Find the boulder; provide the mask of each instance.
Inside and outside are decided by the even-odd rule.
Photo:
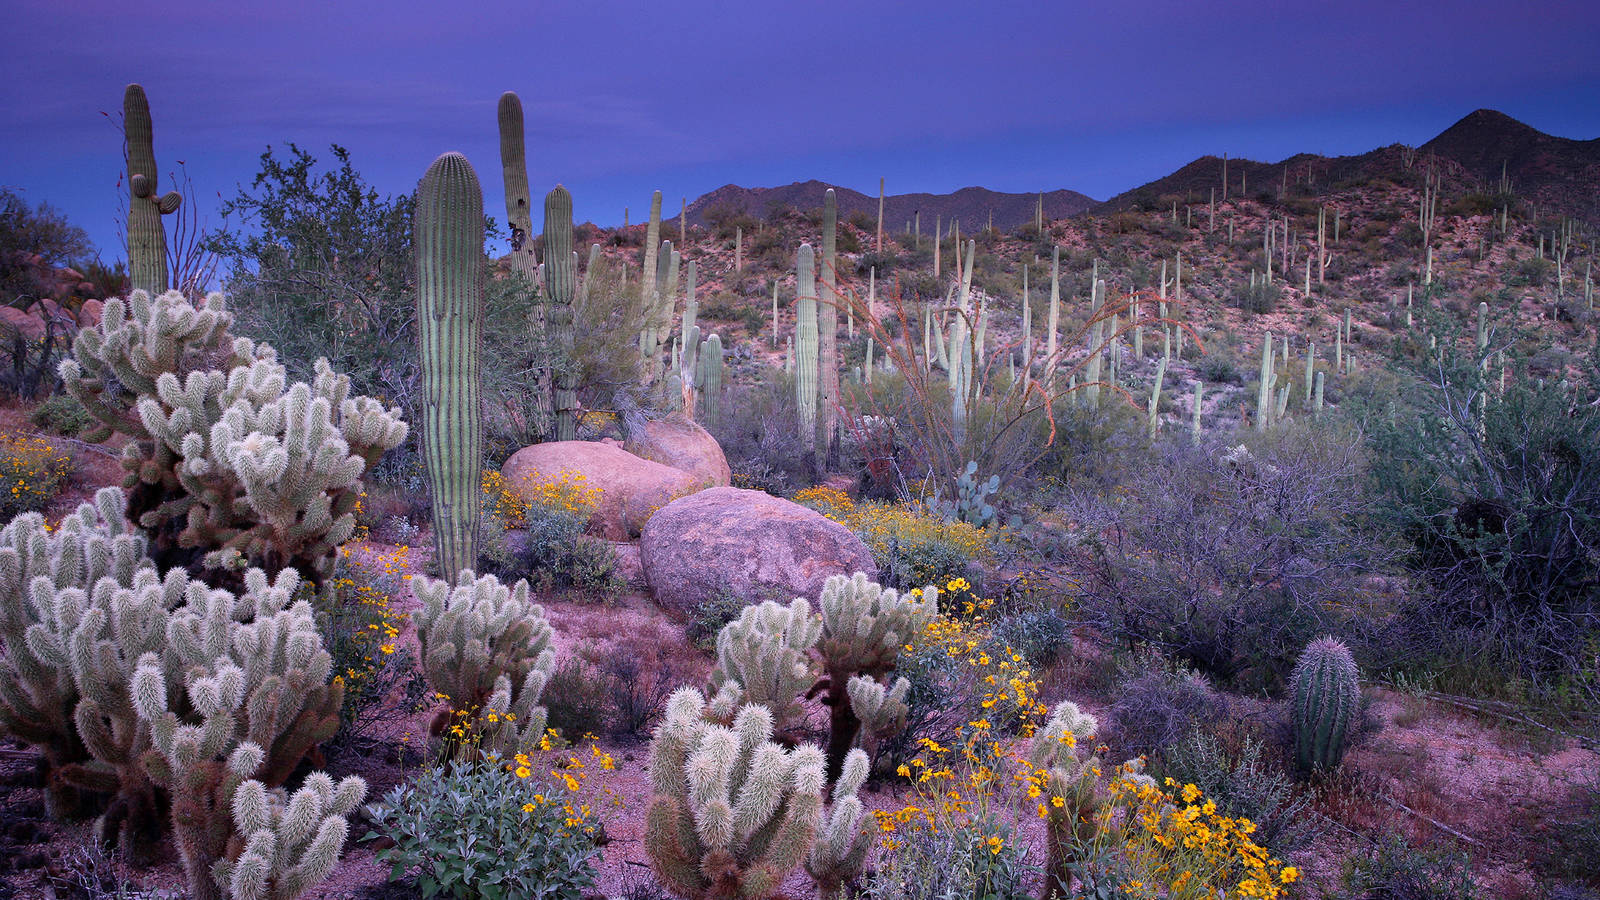
[[[686,615],[705,602],[727,593],[748,603],[771,599],[786,601],[800,595],[815,600],[828,576],[863,571],[875,579],[878,573],[869,550],[853,532],[807,507],[757,491],[718,486],[677,500],[658,511],[645,526],[639,546],[644,576],[657,602],[670,611]]]
[[[536,444],[517,451],[502,467],[502,473],[511,489],[520,490],[522,485],[558,478],[566,470],[582,475],[586,486],[599,490],[598,503],[586,530],[591,534],[617,541],[625,541],[636,536],[652,513],[678,498],[692,493],[700,488],[693,477],[677,469],[641,458],[615,446],[598,442],[565,441]]]
[[[720,445],[704,428],[679,414],[648,422],[629,435],[625,448],[635,455],[687,472],[705,487],[725,487],[731,484],[731,472]]]

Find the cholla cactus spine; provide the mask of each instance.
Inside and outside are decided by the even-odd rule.
[[[1303,772],[1332,771],[1341,761],[1356,717],[1360,699],[1360,671],[1349,650],[1343,643],[1331,637],[1322,637],[1308,644],[1291,676],[1292,721],[1294,725],[1296,762]]]
[[[480,471],[482,462],[481,363],[483,303],[483,231],[482,190],[470,163],[460,153],[445,153],[431,164],[418,188],[415,219],[419,337],[425,397],[423,444],[429,479],[438,570],[449,575],[475,566],[481,503]]]
[[[653,735],[649,765],[653,792],[647,816],[645,844],[657,876],[674,892],[691,900],[762,900],[777,892],[785,877],[805,859],[820,822],[824,780],[822,751],[809,743],[789,751],[772,742],[772,714],[762,705],[745,705],[737,711],[731,728],[708,721],[705,697],[695,688],[684,688],[670,698],[665,719]]]
[[[235,788],[228,808],[238,837],[243,840],[243,848],[236,859],[220,859],[212,868],[213,881],[233,900],[295,900],[323,880],[333,869],[349,831],[347,818],[368,793],[365,780],[349,775],[336,784],[326,773],[316,772],[307,777],[305,784],[290,797],[281,790],[269,791],[261,781],[246,780]]]
[[[555,666],[555,654],[551,646],[553,631],[540,605],[530,602],[527,583],[520,580],[510,588],[491,575],[476,577],[471,570],[463,570],[454,588],[442,580],[418,576],[412,579],[413,592],[423,606],[417,620],[424,672],[431,690],[446,697],[451,710],[477,716],[471,726],[478,731],[476,749],[509,757],[534,745],[544,734],[548,711],[538,703]],[[435,731],[442,733],[452,719],[447,712],[434,722]],[[464,753],[475,748],[455,741]]]

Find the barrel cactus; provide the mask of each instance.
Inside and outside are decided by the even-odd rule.
[[[1355,725],[1360,697],[1360,671],[1349,650],[1342,642],[1331,637],[1322,637],[1307,645],[1291,676],[1292,719],[1295,736],[1295,755],[1298,766],[1305,773],[1332,771],[1340,764]]]

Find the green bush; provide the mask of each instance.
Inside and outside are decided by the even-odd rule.
[[[29,421],[40,429],[68,437],[75,437],[92,423],[91,415],[74,397],[64,392],[58,392],[51,395],[29,414]]]
[[[0,524],[24,512],[41,510],[58,495],[71,473],[71,458],[47,439],[16,434],[0,433]]]
[[[367,810],[380,830],[366,834],[366,839],[388,836],[396,845],[377,852],[378,861],[390,866],[390,881],[398,881],[414,870],[417,887],[425,898],[443,896],[465,900],[512,900],[517,897],[580,900],[596,881],[592,862],[597,854],[590,823],[572,825],[557,790],[528,775],[528,767],[513,761],[511,766],[491,757],[488,761],[429,768],[411,783],[396,787]]]
[[[1352,896],[1404,900],[1475,900],[1479,896],[1478,887],[1471,874],[1471,860],[1467,854],[1450,851],[1412,848],[1399,835],[1391,834],[1381,839],[1374,850],[1355,854],[1348,860],[1344,880]]]
[[[1281,295],[1280,285],[1262,279],[1236,287],[1230,302],[1231,305],[1248,313],[1259,314],[1271,313],[1275,310]]]
[[[527,577],[531,585],[544,592],[569,587],[609,594],[618,588],[615,548],[608,542],[585,534],[585,524],[589,516],[585,510],[554,509],[536,505],[528,510],[526,527],[520,534],[521,545],[512,549],[520,577]]]
[[[328,589],[314,596],[313,605],[332,660],[332,669],[344,684],[339,730],[332,741],[336,749],[353,745],[412,714],[426,692],[426,682],[409,646],[398,640],[409,614],[401,611],[395,601],[411,595],[401,576],[405,568],[405,551],[353,561],[343,554]],[[311,592],[309,584],[302,589]]]
[[[991,640],[998,647],[1008,647],[1024,656],[1030,665],[1043,668],[1053,665],[1070,652],[1072,645],[1072,626],[1056,609],[1030,609],[1001,617],[994,625],[991,632]]]
[[[548,710],[548,727],[555,729],[560,736],[571,744],[602,733],[605,723],[608,687],[605,681],[581,659],[575,656],[567,658],[557,665],[540,699]]]
[[[1194,784],[1230,816],[1247,818],[1258,826],[1252,839],[1281,856],[1288,851],[1309,845],[1321,832],[1320,822],[1312,807],[1312,798],[1297,786],[1287,773],[1262,758],[1263,744],[1246,735],[1237,750],[1228,749],[1215,735],[1197,728],[1182,741],[1166,749],[1163,755],[1163,768],[1167,776],[1182,784]]]
[[[745,606],[751,602],[759,602],[749,598],[742,598],[727,590],[723,590],[699,604],[692,610],[686,626],[686,635],[691,642],[705,649],[713,648],[717,636],[724,626],[738,618]]]
[[[1028,886],[1038,868],[1027,863],[1027,846],[1017,841],[1013,826],[993,813],[978,812],[954,826],[937,829],[914,827],[897,832],[898,847],[882,856],[879,867],[863,881],[864,896],[877,900],[1026,900],[1032,896]],[[1003,841],[997,852],[988,841],[997,834]]]

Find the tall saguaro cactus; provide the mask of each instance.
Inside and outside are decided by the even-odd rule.
[[[573,304],[576,281],[576,266],[573,251],[572,197],[563,186],[559,185],[546,196],[544,207],[544,230],[546,261],[544,268],[545,291],[550,307],[548,319],[552,345],[560,355],[553,368],[555,431],[557,441],[567,441],[576,439],[575,422],[576,394],[574,389],[573,352]]]
[[[477,533],[481,507],[480,474],[483,446],[480,394],[483,294],[482,250],[484,233],[481,187],[466,157],[452,151],[432,162],[417,191],[415,219],[419,335],[425,400],[423,446],[429,476],[438,569],[447,579],[475,566]],[[565,251],[556,258],[569,258]]]
[[[142,289],[154,294],[164,293],[170,287],[164,227],[160,216],[176,212],[181,204],[181,195],[173,190],[157,197],[158,172],[153,149],[153,129],[147,96],[141,84],[133,83],[126,86],[124,98],[124,122],[130,195],[129,214],[127,232],[131,289]]]
[[[814,452],[817,430],[818,370],[818,330],[814,251],[807,242],[800,246],[797,256],[796,329],[794,345],[794,378],[800,421],[802,442],[808,451]]]
[[[498,106],[498,120],[503,177],[511,248],[510,267],[513,274],[523,282],[524,289],[532,292],[539,276],[539,267],[533,244],[531,197],[526,165],[523,109],[518,94],[508,91],[501,96]],[[540,433],[549,427],[552,414],[551,373],[547,368],[534,371],[531,393]],[[530,303],[532,324],[536,333],[543,333],[547,324],[544,306]]]
[[[838,425],[838,407],[840,395],[838,332],[838,304],[836,236],[837,230],[837,203],[835,191],[831,187],[824,194],[824,212],[822,226],[822,274],[823,294],[819,311],[819,382],[821,413],[821,435],[824,447],[816,462],[820,473],[825,467],[825,457],[831,451]]]

